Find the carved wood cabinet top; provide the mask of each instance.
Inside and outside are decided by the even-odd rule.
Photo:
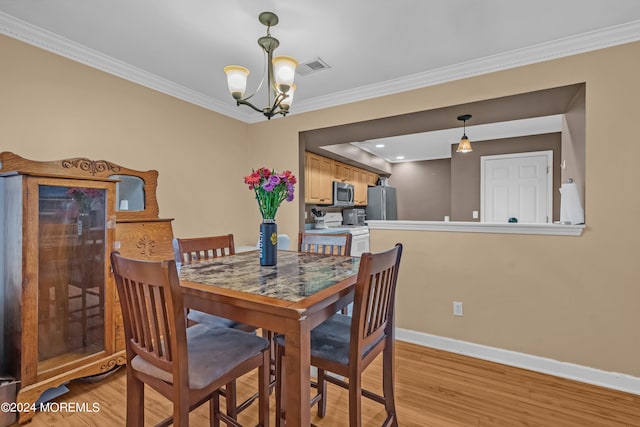
[[[144,206],[143,210],[136,211],[116,210],[116,216],[118,220],[158,219],[159,211],[156,195],[158,176],[157,170],[140,171],[128,168],[106,160],[94,160],[82,157],[78,157],[52,161],[36,161],[23,158],[11,152],[1,152],[0,157],[0,176],[4,176],[16,174],[92,180],[118,180],[123,176],[131,176],[139,178],[144,182]]]

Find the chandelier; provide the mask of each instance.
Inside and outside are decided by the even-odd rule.
[[[250,95],[244,98],[249,70],[245,67],[234,65],[227,66],[223,69],[226,74],[228,87],[238,106],[245,105],[261,113],[269,119],[275,115],[280,114],[284,116],[289,112],[296,86],[293,82],[296,68],[298,64],[295,59],[287,56],[281,56],[273,58],[273,52],[279,45],[279,41],[270,35],[270,28],[278,23],[278,16],[271,12],[262,12],[258,18],[261,23],[267,27],[266,35],[258,39],[258,44],[265,53],[265,70],[258,88]],[[256,107],[249,101],[260,89],[265,81],[265,73],[267,77],[267,106],[263,108]]]

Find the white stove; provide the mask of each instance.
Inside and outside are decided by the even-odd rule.
[[[343,219],[341,212],[328,212],[323,216],[316,219],[315,229],[307,230],[305,232],[313,233],[334,234],[351,233],[352,239],[351,256],[359,256],[365,252],[369,252],[369,228],[365,225],[342,225]]]
[[[340,229],[345,230],[352,234],[352,235],[369,234],[369,230],[368,226],[364,225],[344,225],[340,227]]]
[[[315,224],[314,228],[317,229],[338,228],[342,227],[343,218],[341,212],[327,212],[319,216],[315,216]]]

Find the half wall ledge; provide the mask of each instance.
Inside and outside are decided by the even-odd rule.
[[[393,230],[430,231],[453,232],[480,233],[520,234],[543,235],[580,236],[585,228],[584,224],[577,225],[557,224],[517,223],[490,223],[455,221],[451,222],[437,221],[417,221],[397,220],[391,221],[369,220],[365,222],[371,230]]]

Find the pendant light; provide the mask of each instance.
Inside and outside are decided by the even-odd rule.
[[[463,135],[458,145],[456,152],[463,153],[467,153],[473,151],[471,144],[466,134],[466,121],[472,118],[473,115],[467,114],[456,117],[458,120],[463,121],[464,130],[463,131]]]

